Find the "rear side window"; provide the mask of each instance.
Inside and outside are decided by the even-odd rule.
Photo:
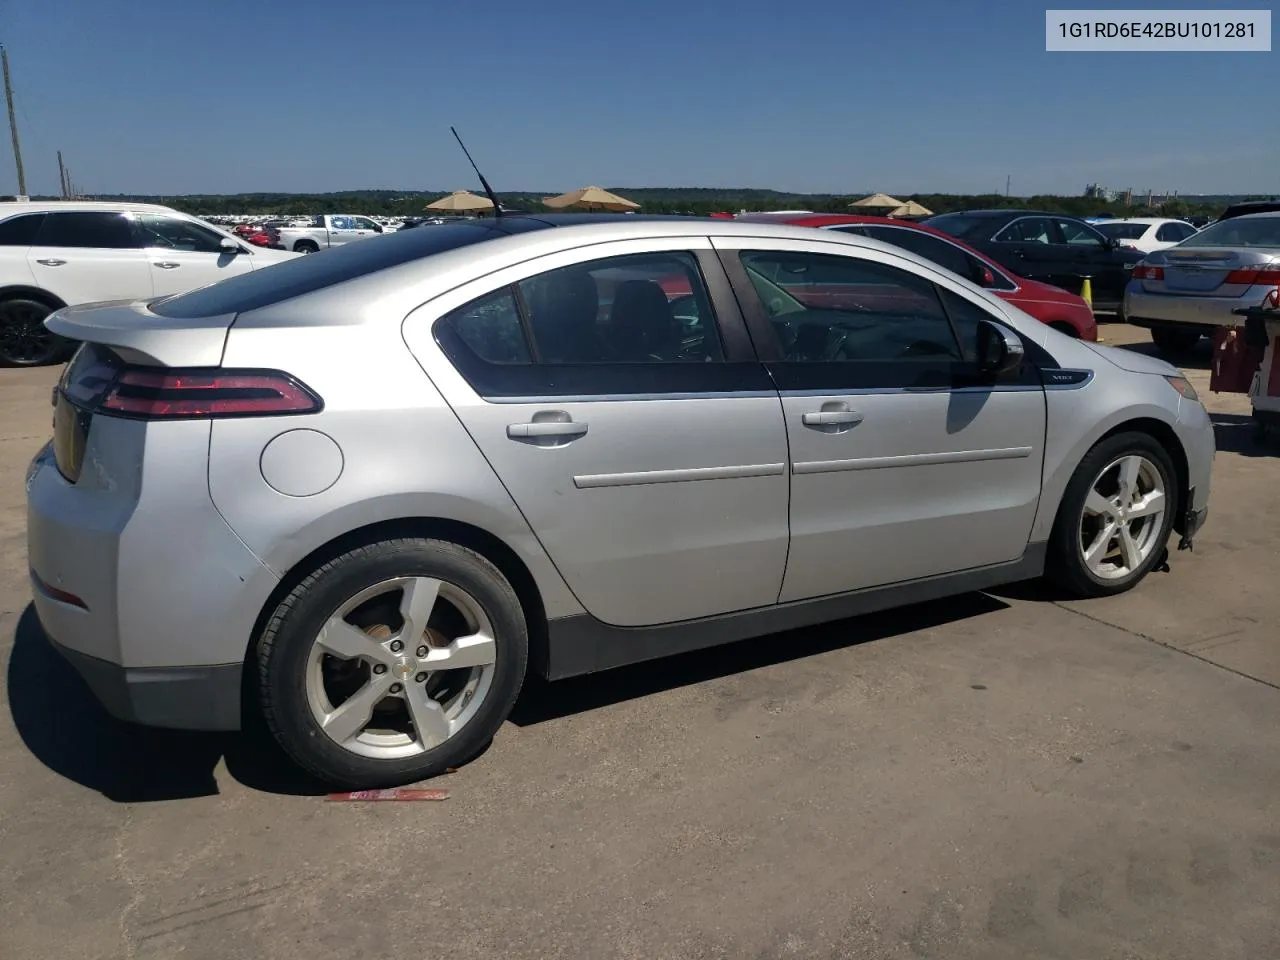
[[[1179,223],[1168,223],[1161,226],[1157,232],[1157,240],[1161,242],[1180,242],[1195,233],[1195,230],[1187,225]]]
[[[161,316],[179,319],[216,316],[254,310],[311,293],[379,271],[503,235],[490,227],[467,224],[448,224],[390,235],[377,243],[346,244],[316,255],[299,257],[264,270],[233,276],[214,285],[152,303],[151,310]]]
[[[132,249],[138,247],[138,239],[135,234],[132,220],[127,214],[110,212],[58,212],[46,214],[34,245],[48,247],[112,249]]]
[[[10,218],[0,222],[0,246],[29,246],[33,244],[45,215],[41,213],[24,215]]]

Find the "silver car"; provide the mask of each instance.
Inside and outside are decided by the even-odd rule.
[[[35,606],[45,630],[113,715],[150,725],[234,730],[247,710],[261,711],[287,753],[320,778],[356,788],[410,782],[464,762],[496,734],[530,670],[557,679],[1048,573],[1074,595],[1101,596],[1128,590],[1163,558],[1172,529],[1188,543],[1205,519],[1215,442],[1207,415],[1191,386],[1165,362],[1068,338],[933,263],[874,240],[799,227],[679,218],[508,216],[378,237],[168,299],[59,310],[47,324],[83,344],[56,388],[54,438],[28,472],[29,554]]]
[[[1192,348],[1203,334],[1211,334],[1216,327],[1241,325],[1243,320],[1235,310],[1260,305],[1280,283],[1280,212],[1243,215],[1214,223],[1176,246],[1149,254],[1135,267],[1125,291],[1122,313],[1131,324],[1151,328],[1153,342],[1165,353],[1174,357]]]

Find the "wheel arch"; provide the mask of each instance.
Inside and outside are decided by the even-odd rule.
[[[1124,421],[1110,428],[1090,445],[1090,449],[1098,443],[1116,435],[1128,432],[1146,433],[1156,440],[1169,456],[1175,470],[1177,494],[1173,525],[1175,532],[1182,534],[1185,529],[1185,517],[1189,494],[1189,463],[1185,449],[1173,428],[1166,422],[1152,418],[1140,417]]]
[[[46,290],[32,285],[15,284],[0,287],[0,300],[5,300],[19,298],[33,299],[47,304],[54,310],[60,309],[68,305],[63,300]]]
[[[548,656],[548,629],[544,602],[535,578],[527,565],[514,550],[499,537],[473,524],[439,517],[409,516],[376,521],[340,534],[317,547],[288,568],[268,596],[256,618],[245,648],[244,666],[245,682],[242,688],[242,698],[245,706],[255,702],[257,687],[255,680],[257,657],[252,653],[266,624],[281,601],[309,574],[323,564],[351,550],[385,540],[401,538],[419,538],[445,540],[475,551],[493,564],[513,587],[524,611],[529,637],[529,670],[541,674],[545,673]]]

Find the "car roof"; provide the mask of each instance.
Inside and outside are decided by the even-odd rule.
[[[1158,225],[1168,223],[1183,223],[1187,222],[1177,218],[1124,217],[1109,218],[1093,225],[1097,226],[1109,223],[1129,223],[1151,225]]]
[[[24,213],[73,212],[111,212],[144,211],[161,212],[170,214],[178,212],[172,208],[156,204],[113,201],[73,201],[62,200],[58,201],[23,202],[0,202],[0,219]]]

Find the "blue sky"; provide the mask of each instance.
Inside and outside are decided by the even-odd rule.
[[[1087,182],[1185,192],[1280,192],[1279,54],[1065,54],[1044,52],[1044,4],[971,0],[678,0],[618,3],[605,0],[363,0],[0,0],[0,37],[9,49],[29,192],[56,193],[58,148],[85,191],[152,193],[474,188],[474,178],[447,131],[455,123],[496,189],[561,191],[590,183],[617,186],[748,186],[800,191],[1000,192],[1011,174],[1014,194],[1079,193]],[[0,138],[0,193],[16,189],[11,158]],[[1213,4],[1163,1],[1162,7],[1204,8]]]

